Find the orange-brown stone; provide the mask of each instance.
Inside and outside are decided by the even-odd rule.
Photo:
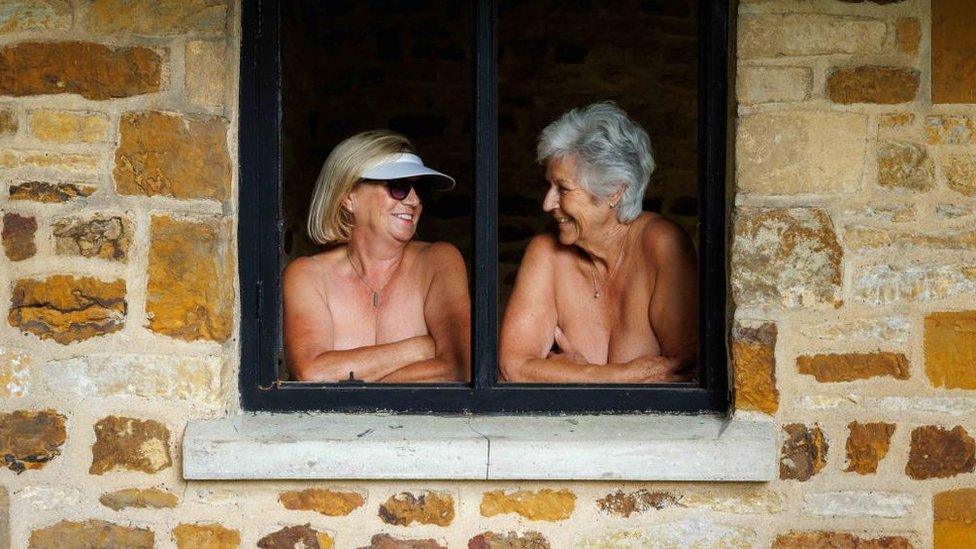
[[[629,517],[634,513],[642,513],[650,509],[660,510],[668,507],[681,506],[679,497],[669,492],[651,491],[644,489],[640,489],[627,493],[621,490],[608,494],[604,497],[597,500],[597,505],[600,510],[608,514],[625,517]]]
[[[99,499],[100,503],[116,511],[127,508],[151,508],[158,509],[175,507],[179,501],[178,497],[170,492],[156,488],[140,489],[130,488],[103,494]]]
[[[877,162],[878,176],[877,183],[883,188],[895,188],[919,191],[925,191],[931,189],[934,185],[934,164],[925,147],[919,144],[907,142],[882,142],[878,144]]]
[[[847,465],[845,471],[857,473],[863,475],[876,473],[879,462],[885,457],[889,449],[891,437],[895,430],[895,425],[890,423],[861,423],[854,421],[848,424],[849,435],[846,443]]]
[[[300,526],[286,527],[265,536],[257,542],[257,546],[262,549],[332,549],[334,545],[332,537],[326,533],[320,532],[310,527],[310,523]]]
[[[224,31],[228,3],[224,0],[93,0],[90,4],[87,17],[87,25],[90,32],[112,34],[163,35],[182,34],[193,31],[214,33]]]
[[[396,538],[387,534],[379,534],[372,536],[369,545],[357,549],[447,549],[447,547],[430,538],[424,539],[406,539]]]
[[[230,220],[186,221],[163,216],[154,216],[151,221],[146,307],[150,317],[149,328],[155,332],[179,339],[225,341],[230,337],[233,322],[235,257],[230,239]]]
[[[972,24],[976,17],[976,4],[970,0],[937,0],[932,2],[931,11],[931,90],[932,102],[936,104],[953,103],[976,104],[976,36],[973,32]]]
[[[99,520],[89,520],[82,522],[76,522],[63,520],[53,525],[31,532],[28,543],[28,549],[81,549],[106,548],[151,549],[155,546],[155,536],[150,529],[125,526]]]
[[[37,227],[37,220],[32,216],[23,216],[16,213],[5,213],[3,217],[2,240],[6,257],[12,261],[20,261],[34,256],[37,252],[34,238]]]
[[[905,17],[896,19],[896,39],[899,50],[910,55],[914,55],[918,53],[920,39],[921,37],[921,26],[918,18]]]
[[[529,531],[524,533],[512,532],[505,533],[485,532],[470,539],[468,543],[468,549],[550,549],[551,546],[547,539],[539,532]]]
[[[30,181],[11,185],[9,189],[9,200],[27,200],[45,203],[57,203],[66,202],[73,199],[88,197],[97,189],[93,186],[81,184],[67,183],[52,183],[37,181]]]
[[[769,414],[773,414],[778,410],[779,394],[776,384],[775,363],[776,324],[766,323],[751,328],[738,323],[733,327],[731,346],[734,386],[735,409],[760,411]]]
[[[19,96],[72,93],[93,100],[101,100],[126,97],[160,91],[162,59],[158,53],[143,47],[112,47],[90,42],[21,42],[0,47],[0,95]]]
[[[0,136],[9,136],[15,134],[19,126],[18,121],[14,112],[9,110],[0,110]]]
[[[948,153],[942,157],[942,167],[948,187],[954,191],[967,196],[976,196],[976,155],[968,154],[967,153],[959,154]]]
[[[442,492],[425,492],[417,496],[408,492],[403,492],[392,496],[384,503],[380,505],[378,514],[384,523],[398,525],[407,526],[415,522],[423,524],[435,524],[441,526],[449,526],[455,517],[454,498],[450,493]]]
[[[29,469],[38,469],[60,454],[61,447],[66,441],[65,417],[53,410],[33,411],[18,410],[13,412],[0,414],[0,455],[3,459],[3,464],[17,474]]]
[[[863,66],[859,67],[835,69],[827,75],[827,96],[832,102],[842,104],[864,103],[885,104],[895,104],[913,101],[916,97],[919,85],[919,70],[906,67],[892,67]]]
[[[976,389],[976,311],[932,312],[924,318],[924,330],[925,372],[932,386],[950,389]]]
[[[871,353],[846,353],[807,355],[797,357],[797,369],[800,374],[811,375],[819,382],[845,382],[883,376],[888,376],[898,379],[908,379],[909,375],[908,361],[905,355],[901,353],[885,352],[875,352]]]
[[[548,489],[544,489],[537,491],[529,491],[523,490],[510,493],[501,490],[484,492],[480,506],[481,516],[490,517],[500,514],[515,513],[529,520],[550,521],[559,521],[568,519],[572,514],[575,508],[576,496],[573,492],[565,489],[556,490]]]
[[[899,536],[862,537],[846,532],[815,531],[811,532],[790,532],[778,535],[772,545],[772,549],[809,549],[813,548],[834,549],[911,549],[912,545],[906,538]]]
[[[121,470],[140,471],[148,473],[155,473],[172,465],[169,446],[170,430],[163,424],[153,420],[143,420],[125,417],[109,416],[98,421],[94,426],[96,440],[92,447],[92,464],[89,469],[90,474],[100,475],[110,471]]]
[[[933,549],[967,549],[973,546],[973,542],[976,538],[976,489],[970,488],[964,488],[935,494],[933,498]]]
[[[282,492],[279,496],[279,500],[286,509],[293,510],[307,510],[314,511],[327,516],[344,516],[364,505],[365,499],[361,494],[354,492],[344,492],[313,488],[300,491],[290,491]]]
[[[29,126],[34,137],[41,141],[57,143],[92,143],[104,141],[107,136],[109,125],[109,120],[107,116],[99,113],[53,110],[34,110],[29,113]]]
[[[13,33],[33,30],[52,29],[67,30],[71,27],[73,10],[70,0],[20,0],[16,2],[8,2],[8,8],[0,12],[0,34]]]
[[[960,474],[973,472],[976,465],[976,443],[963,427],[957,426],[950,430],[937,426],[922,426],[912,430],[909,457],[905,470],[908,476],[916,480],[951,477]]]
[[[217,524],[179,524],[173,531],[173,537],[178,549],[237,549],[240,545],[240,535],[238,531],[226,528]]]
[[[58,343],[65,344],[115,332],[122,329],[127,311],[125,280],[105,282],[89,277],[78,278],[65,275],[55,275],[43,280],[22,279],[17,281],[13,289],[8,319],[9,324],[26,332],[32,333],[43,339],[52,339]]]
[[[126,195],[167,196],[182,199],[203,199],[224,200],[230,196],[231,167],[227,146],[227,121],[218,116],[189,116],[153,111],[123,113],[120,123],[120,142],[115,154],[114,176],[117,192]]]
[[[826,457],[829,446],[819,426],[809,428],[805,425],[796,423],[784,425],[783,428],[787,436],[783,443],[780,459],[780,478],[786,480],[797,480],[802,482],[808,480],[814,475],[820,472],[826,464]]]
[[[100,214],[90,218],[75,218],[59,219],[54,222],[52,229],[57,253],[63,255],[75,255],[91,258],[98,258],[126,262],[132,238],[133,228],[131,220],[121,216],[108,216]]]

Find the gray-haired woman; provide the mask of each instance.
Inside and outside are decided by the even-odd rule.
[[[599,103],[570,111],[543,130],[538,145],[538,160],[545,165],[549,187],[542,208],[556,219],[558,233],[535,236],[526,250],[503,320],[500,345],[501,375],[510,382],[596,383],[644,383],[686,381],[692,377],[697,353],[697,270],[694,247],[683,229],[657,214],[641,211],[642,198],[654,165],[649,139],[645,131],[612,103]]]

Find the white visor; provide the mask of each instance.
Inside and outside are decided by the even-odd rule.
[[[392,155],[376,166],[365,171],[362,175],[362,179],[379,180],[389,180],[416,177],[422,177],[429,182],[435,190],[449,190],[455,186],[455,179],[425,166],[418,155],[407,153],[398,153]]]

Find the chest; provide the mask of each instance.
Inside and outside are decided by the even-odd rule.
[[[424,289],[421,281],[407,273],[382,288],[371,289],[360,280],[343,280],[328,287],[329,306],[333,324],[333,343],[335,349],[340,350],[393,342],[428,333],[424,315]]]

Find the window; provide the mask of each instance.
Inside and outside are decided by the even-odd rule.
[[[303,3],[265,0],[244,5],[240,103],[239,251],[242,310],[242,363],[240,383],[243,407],[248,410],[386,411],[431,413],[498,412],[632,412],[637,411],[724,412],[729,403],[726,373],[725,191],[729,8],[727,0],[702,0],[698,3],[643,1],[607,7],[597,2],[571,2],[565,15],[531,27],[520,20],[537,22],[559,12],[539,12],[540,3],[488,1],[429,3],[437,16],[416,24],[443,30],[451,21],[467,41],[442,36],[436,43],[417,38],[410,44],[420,52],[440,48],[435,54],[455,60],[423,78],[453,98],[451,109],[432,116],[408,112],[371,112],[360,118],[384,119],[420,140],[432,125],[451,133],[458,146],[432,166],[453,170],[461,192],[430,207],[462,212],[449,220],[451,227],[471,227],[471,232],[455,231],[453,243],[462,251],[468,270],[472,308],[472,382],[436,384],[312,383],[283,380],[281,270],[289,255],[306,246],[290,212],[299,208],[289,185],[313,168],[297,168],[293,157],[300,148],[315,149],[317,127],[350,134],[359,129],[346,115],[330,120],[288,117],[293,103],[282,86],[284,66],[301,58],[281,55],[294,35],[282,31],[282,19],[290,17],[310,27],[314,18],[292,12]],[[663,146],[655,142],[659,160],[670,159],[660,172],[671,182],[685,180],[693,195],[647,196],[647,207],[678,213],[698,208],[698,373],[695,382],[671,384],[579,384],[506,383],[498,379],[499,324],[517,257],[501,219],[510,219],[519,205],[511,187],[519,169],[532,170],[533,150],[520,155],[522,168],[511,159],[529,146],[515,138],[520,114],[541,107],[524,103],[546,90],[526,85],[520,63],[505,63],[514,48],[541,48],[571,64],[587,56],[586,32],[577,42],[546,39],[547,25],[579,25],[590,16],[588,10],[626,22],[629,10],[651,12],[667,25],[688,27],[682,16],[697,9],[697,37],[687,49],[697,52],[693,123],[684,125],[685,137]],[[389,73],[365,71],[352,59],[363,51],[349,44],[368,34],[376,53],[394,66],[402,62],[400,29],[383,23],[384,9],[371,14],[369,3],[326,3],[333,14],[372,22],[368,33],[346,25],[305,29],[330,51],[350,56],[348,67],[330,66],[344,75],[331,90],[316,86],[317,112],[366,110],[349,83],[382,90]],[[650,51],[647,58],[611,43],[600,54],[621,57],[616,66],[629,65],[631,71],[592,75],[582,62],[577,68],[581,77],[625,80],[641,70],[641,63],[686,53],[679,49]],[[665,130],[681,133],[681,116],[663,111],[656,120]],[[673,168],[682,146],[697,153],[683,171]],[[308,70],[318,74],[329,69],[321,55],[304,60]],[[390,2],[385,13],[391,18],[400,10],[416,11],[416,4]],[[580,93],[578,107],[601,97],[598,85],[588,95]],[[548,75],[550,86],[567,82],[567,75]],[[640,47],[658,48],[656,40],[636,40]],[[320,163],[328,151],[319,146],[312,156]],[[662,64],[661,79],[679,79]],[[683,93],[687,88],[652,90],[656,93]],[[301,138],[287,143],[288,131],[298,131]],[[384,91],[397,104],[410,100]]]

